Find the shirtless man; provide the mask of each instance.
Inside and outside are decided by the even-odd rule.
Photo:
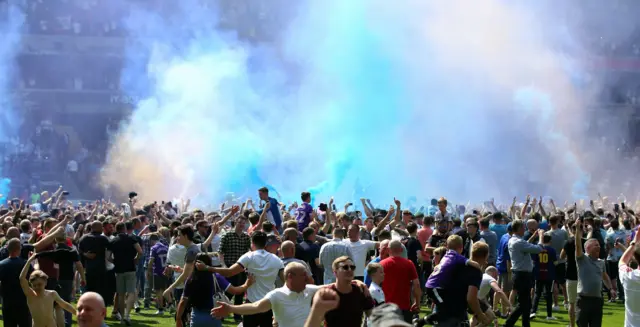
[[[20,275],[20,285],[27,299],[27,303],[33,319],[33,326],[44,327],[57,327],[54,315],[54,302],[63,309],[70,312],[76,316],[76,310],[67,302],[61,299],[57,292],[45,289],[48,277],[44,272],[37,270],[31,273],[29,281],[27,281],[26,277],[32,262],[36,257],[34,253],[27,261]]]

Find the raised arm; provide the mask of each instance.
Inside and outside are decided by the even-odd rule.
[[[374,218],[374,215],[372,209],[368,207],[367,203],[365,198],[361,198],[360,200],[363,207],[363,209],[367,217],[370,218],[368,217]]]
[[[576,224],[575,243],[575,249],[576,253],[575,254],[576,258],[579,258],[583,256],[584,252],[582,244],[582,224],[581,220],[577,219],[575,223]]]
[[[525,202],[521,210],[520,217],[520,219],[523,219],[525,217],[527,208],[529,205],[531,200],[531,196],[529,195],[528,194]]]
[[[20,279],[20,285],[26,297],[36,296],[35,292],[32,290],[27,279],[27,275],[31,266],[32,261],[36,258],[35,254],[28,259],[23,268],[20,274],[19,281]]]
[[[72,313],[73,315],[77,315],[77,312],[75,308],[69,303],[62,299],[56,291],[53,291],[54,301],[63,309],[68,312]]]

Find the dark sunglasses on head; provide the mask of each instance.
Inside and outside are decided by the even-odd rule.
[[[339,267],[341,268],[341,269],[345,271],[349,271],[350,270],[355,271],[356,267],[355,265],[343,265]]]

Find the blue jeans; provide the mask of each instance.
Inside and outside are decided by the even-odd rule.
[[[211,316],[210,311],[204,311],[196,309],[193,309],[191,313],[191,327],[221,327],[222,325],[221,321]]]
[[[144,299],[144,305],[150,305],[151,301],[151,294],[150,283],[147,283],[146,279],[146,275],[147,271],[145,268],[146,264],[145,264],[144,260],[140,260],[137,265],[136,276],[137,283],[138,293],[139,298]]]

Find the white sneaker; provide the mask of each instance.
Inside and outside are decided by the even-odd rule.
[[[549,316],[545,318],[547,319],[545,320],[557,320],[557,318],[553,316]]]
[[[164,310],[159,310],[157,311],[156,311],[155,315],[160,315],[161,317],[164,313]]]
[[[530,315],[530,319],[534,319],[536,317],[536,313],[531,313]]]
[[[565,310],[569,310],[569,304],[568,303],[564,303],[564,306]]]
[[[559,309],[560,311],[559,306],[554,306],[552,307],[553,311],[559,311]]]
[[[112,319],[120,321],[122,320],[122,315],[121,317],[120,313],[115,312],[117,313],[112,313],[111,318],[112,316]]]

